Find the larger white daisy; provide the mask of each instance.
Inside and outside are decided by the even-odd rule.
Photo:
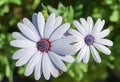
[[[105,37],[110,33],[110,30],[108,29],[106,29],[102,31],[103,25],[104,27],[105,22],[103,19],[101,22],[101,18],[100,20],[99,18],[93,27],[93,21],[91,17],[89,17],[88,16],[87,21],[83,18],[80,18],[81,25],[78,21],[74,20],[76,21],[73,21],[73,23],[77,29],[78,31],[71,29],[70,28],[69,33],[77,37],[78,39],[77,43],[75,44],[77,48],[77,50],[80,50],[78,54],[76,59],[78,62],[82,60],[82,58],[84,63],[88,63],[90,56],[90,51],[95,61],[99,63],[101,62],[101,59],[96,49],[97,49],[103,53],[107,55],[108,55],[112,52],[105,46],[112,46],[113,44],[113,42],[107,39],[102,39]]]
[[[34,70],[34,76],[36,80],[39,80],[43,72],[43,74],[46,80],[50,79],[50,75],[51,73],[54,77],[58,77],[59,73],[59,71],[67,71],[67,69],[65,65],[62,60],[69,62],[73,62],[74,60],[72,56],[70,55],[74,54],[74,46],[70,45],[75,39],[75,37],[71,36],[64,37],[64,33],[69,29],[70,25],[69,23],[66,23],[62,25],[61,26],[62,18],[61,16],[55,17],[55,14],[53,13],[49,16],[45,25],[45,20],[43,15],[40,11],[38,14],[33,14],[32,18],[32,22],[30,21],[26,18],[23,19],[23,23],[18,23],[18,27],[21,32],[22,33],[17,32],[13,32],[13,36],[16,40],[11,41],[10,44],[15,47],[21,48],[21,49],[14,53],[12,57],[14,59],[20,59],[16,62],[16,66],[21,66],[25,64],[27,64],[25,72],[25,76],[27,76],[31,75]]]

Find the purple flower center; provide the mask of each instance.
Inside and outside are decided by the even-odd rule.
[[[42,52],[48,52],[48,49],[49,51],[51,46],[50,43],[47,39],[42,39],[38,42],[37,43],[38,50],[40,50]]]
[[[85,43],[89,46],[93,44],[94,42],[94,37],[91,35],[87,35],[85,38]]]

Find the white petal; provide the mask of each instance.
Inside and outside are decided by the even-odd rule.
[[[100,26],[101,20],[102,19],[98,19],[94,26],[93,30],[92,31],[92,35],[94,35],[99,32],[100,31],[98,31]]]
[[[76,49],[77,52],[79,50],[86,44],[82,41],[79,42],[75,44],[74,45]]]
[[[94,36],[97,38],[103,38],[107,36],[110,32],[110,30],[108,29],[106,29],[96,35]]]
[[[10,46],[11,45],[15,47],[24,48],[36,48],[37,47],[35,42],[34,42],[27,40],[13,40],[10,42]]]
[[[42,74],[42,58],[43,54],[42,53],[38,54],[40,55],[38,60],[39,60],[37,64],[36,62],[35,69],[35,73],[34,74],[35,80],[39,80]]]
[[[51,35],[50,40],[51,41],[57,40],[58,39],[62,37],[65,32],[69,29],[70,25],[69,23],[66,23],[64,24],[55,30],[55,32]]]
[[[84,45],[84,46],[80,51],[77,56],[76,61],[79,62],[81,61],[86,54],[86,51],[88,46],[86,45]]]
[[[43,14],[40,12],[39,11],[37,18],[37,22],[39,29],[40,34],[43,39],[44,30],[45,20]]]
[[[106,47],[100,44],[94,43],[94,45],[98,50],[107,55],[110,55],[111,53],[111,51]]]
[[[37,52],[37,48],[28,48],[26,49],[20,49],[17,51],[12,55],[12,59],[20,59],[20,58],[25,56],[27,54],[35,54],[33,53]]]
[[[53,13],[48,17],[45,27],[45,31],[44,36],[45,38],[49,38],[49,37],[53,31],[53,27],[55,23],[55,14]]]
[[[37,14],[35,12],[32,16],[32,22],[35,27],[37,30],[38,32],[39,30],[37,19]]]
[[[96,39],[95,42],[99,44],[110,46],[113,46],[113,42],[111,40],[105,39]]]
[[[102,30],[105,23],[104,19],[102,22],[100,19],[98,19],[94,27],[92,35],[93,34],[94,35],[98,33]]]
[[[32,56],[34,57],[32,57],[27,65],[27,67],[26,67],[24,75],[27,76],[31,75],[35,67],[36,63],[38,63],[40,58],[40,52],[39,51]]]
[[[62,17],[60,16],[58,16],[55,20],[54,29],[53,27],[54,30],[61,25],[62,21]]]
[[[50,69],[51,73],[54,77],[58,77],[59,73],[57,68],[56,67],[53,63],[51,59],[50,61],[50,57],[47,61],[49,64],[49,66],[48,66]],[[49,54],[48,53],[48,55],[49,55]]]
[[[89,26],[89,32],[90,34],[93,28],[93,21],[91,17],[87,17],[87,21]]]
[[[27,37],[33,41],[37,42],[40,38],[36,37],[36,35],[30,28],[23,24],[22,23],[18,23],[18,27],[23,34]]]
[[[105,20],[102,20],[100,23],[100,28],[99,26],[98,32],[99,32],[103,29],[105,22]]]
[[[64,61],[72,63],[73,61],[74,63],[74,58],[72,56],[68,55],[63,56],[59,55],[55,55],[59,57],[57,58],[59,58]]]
[[[26,50],[25,49],[21,51],[25,51],[24,53],[22,52],[22,53],[19,53],[20,55],[19,55],[20,58],[19,58],[19,60],[16,62],[16,64],[15,64],[16,66],[21,66],[27,63],[30,59],[37,51],[36,49],[26,49]],[[21,55],[21,57],[20,56]],[[29,50],[29,51],[28,50]],[[35,51],[34,50],[35,50]],[[22,55],[21,55],[22,54]]]
[[[68,33],[72,34],[74,36],[81,37],[79,38],[84,38],[84,36],[82,35],[77,31],[73,29],[70,29],[69,31],[68,29]]]
[[[51,71],[50,67],[49,62],[48,63],[49,58],[47,53],[44,53],[43,56],[42,64],[42,68],[43,74],[46,80],[49,80],[50,78],[50,71]]]
[[[76,42],[77,38],[73,36],[67,36],[65,37],[64,37],[60,39],[56,40],[53,42],[52,43],[53,45],[57,45],[58,43],[58,45],[61,44],[62,45],[64,41],[64,45],[70,45],[71,43]]]
[[[12,56],[12,59],[18,59],[22,57],[25,52],[25,54],[28,53],[29,49],[19,49],[19,50],[15,52]]]
[[[13,31],[12,36],[16,39],[28,40],[25,36],[18,32],[14,32]]]
[[[53,62],[57,67],[58,68],[63,71],[67,71],[67,69],[64,63],[55,55],[58,55],[54,53],[50,51],[48,52],[50,57]]]
[[[35,27],[29,19],[25,18],[24,17],[23,21],[26,26],[30,28],[38,39],[40,39],[40,37],[38,33],[38,32]]]
[[[82,27],[82,26],[78,21],[74,20],[73,23],[74,25],[80,33],[84,36],[86,36],[87,32],[86,34],[85,28]]]
[[[89,34],[89,28],[88,23],[84,18],[80,18],[80,20],[82,25],[82,29],[83,27],[85,29],[87,34]]]
[[[76,38],[76,42],[79,42],[84,44],[85,43],[84,38],[86,37],[76,36],[77,40]]]
[[[75,53],[75,47],[72,45],[69,44],[74,42],[71,42],[75,40],[75,37],[71,36],[68,37],[65,37],[61,39],[55,41],[51,43],[51,50],[59,54],[64,55],[71,55]],[[63,43],[64,41],[64,45]]]
[[[88,63],[90,56],[90,51],[89,46],[86,51],[86,55],[83,57],[83,61],[84,63]]]
[[[96,49],[91,45],[90,48],[92,55],[94,59],[97,63],[100,63],[101,61],[101,59]]]

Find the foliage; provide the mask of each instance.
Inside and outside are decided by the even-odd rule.
[[[67,82],[79,82],[106,82],[111,81],[111,82],[115,81],[119,82],[120,80],[120,49],[120,31],[119,33],[120,27],[120,0],[62,0],[60,1],[54,0],[8,0],[0,0],[0,81],[5,82],[6,77],[10,82],[16,82],[16,80],[20,80],[17,78],[23,79],[25,82],[25,78],[27,77],[23,76],[25,66],[18,68],[15,67],[15,61],[11,59],[12,54],[16,51],[16,48],[10,47],[9,43],[13,38],[10,34],[14,31],[18,31],[17,24],[18,22],[22,21],[23,17],[28,17],[30,20],[33,13],[36,12],[42,11],[47,18],[47,14],[51,13],[52,12],[56,13],[56,15],[61,15],[63,18],[63,23],[66,22],[70,22],[71,24],[71,28],[74,28],[73,24],[72,26],[72,21],[75,20],[79,20],[80,16],[81,17],[87,18],[87,16],[92,16],[94,20],[94,22],[99,18],[105,19],[106,23],[104,29],[108,27],[111,31],[111,33],[107,38],[111,39],[114,43],[114,47],[110,47],[112,52],[110,56],[107,56],[101,53],[100,54],[100,55],[102,59],[102,63],[98,64],[93,61],[92,56],[89,63],[87,64],[83,64],[82,62],[78,63],[75,62],[71,64],[66,63],[66,64],[68,68],[68,72],[65,73],[60,75],[60,77],[56,78],[51,78],[51,82],[62,82],[60,81]],[[35,81],[32,77],[29,77],[27,81]],[[39,80],[41,81],[45,81],[43,77]]]

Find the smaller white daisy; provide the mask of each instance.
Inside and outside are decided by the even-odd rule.
[[[25,76],[29,76],[30,75],[34,72],[34,76],[36,80],[38,80],[40,79],[42,74],[43,74],[46,80],[49,80],[51,75],[54,77],[58,77],[59,75],[59,71],[67,72],[67,68],[63,62],[64,61],[69,62],[73,62],[74,60],[74,58],[70,55],[74,54],[75,50],[73,49],[75,49],[73,45],[69,45],[73,42],[74,42],[75,38],[74,36],[63,36],[70,27],[70,25],[71,24],[67,23],[62,24],[62,17],[60,16],[56,17],[54,13],[50,14],[46,22],[43,15],[40,11],[38,14],[33,14],[32,19],[32,23],[29,19],[25,18],[23,19],[23,23],[18,23],[18,27],[21,32],[13,32],[13,37],[17,40],[13,40],[9,43],[13,46],[16,47],[21,48],[21,49],[15,52],[12,57],[14,59],[18,59],[17,63],[16,61],[16,66],[21,66],[25,64],[27,64],[25,71]]]
[[[105,46],[112,46],[113,44],[114,43],[110,40],[106,39],[103,38],[106,37],[110,32],[110,30],[108,29],[106,29],[102,31],[103,25],[104,27],[105,22],[104,20],[98,19],[94,26],[93,25],[93,21],[91,17],[87,17],[87,20],[83,19],[85,18],[80,18],[81,25],[78,21],[74,20],[76,21],[73,21],[73,23],[77,29],[78,31],[72,29],[71,28],[68,32],[76,37],[77,37],[78,40],[76,44],[75,45],[77,48],[77,50],[80,50],[77,56],[76,61],[78,61],[78,62],[82,60],[83,60],[84,63],[88,63],[90,56],[90,51],[95,61],[99,63],[101,62],[101,59],[96,49],[97,49],[103,53],[107,55],[111,54],[111,51]]]

